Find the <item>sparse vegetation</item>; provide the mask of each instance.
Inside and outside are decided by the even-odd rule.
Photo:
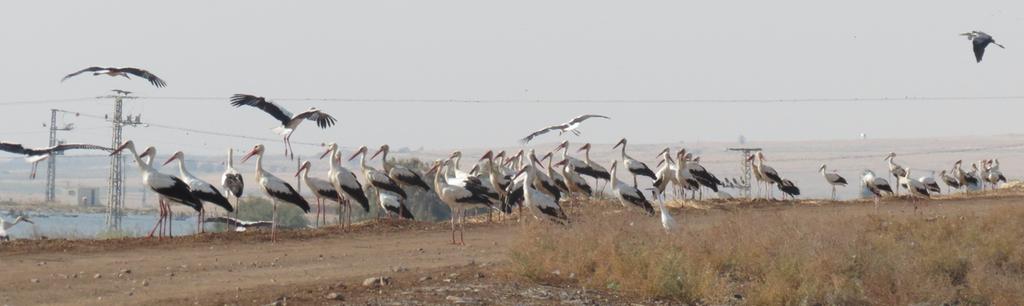
[[[528,226],[510,255],[514,268],[521,275],[540,282],[574,282],[589,288],[604,288],[640,297],[650,297],[697,305],[742,303],[752,305],[846,305],[971,304],[1018,305],[1024,302],[1024,234],[1024,209],[1008,205],[981,212],[963,211],[934,215],[914,213],[836,213],[826,209],[788,209],[775,212],[729,212],[719,218],[703,217],[690,224],[686,216],[678,216],[684,229],[667,235],[655,219],[628,212],[592,211],[576,218],[569,228],[540,224]]]

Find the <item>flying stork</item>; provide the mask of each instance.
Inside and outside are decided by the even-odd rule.
[[[581,123],[590,118],[599,118],[610,119],[610,117],[593,114],[586,114],[574,118],[568,122],[547,127],[534,132],[523,138],[519,141],[523,144],[527,143],[537,136],[547,133],[551,131],[558,130],[561,136],[563,133],[570,132],[578,136],[582,133],[578,129]]]
[[[622,158],[624,167],[633,175],[633,187],[637,188],[637,180],[636,176],[640,175],[648,177],[653,180],[657,179],[655,173],[644,163],[633,158],[626,153],[627,139],[623,138],[612,148],[615,149],[621,146],[621,158]]]
[[[380,147],[378,151],[374,153],[371,159],[373,159],[380,155],[382,159],[382,167],[385,173],[394,181],[401,185],[421,188],[424,190],[429,191],[430,187],[422,177],[420,174],[413,170],[400,165],[396,165],[387,159],[390,149],[389,145],[385,144]]]
[[[167,229],[170,236],[174,236],[170,225],[172,221],[169,218],[171,212],[169,202],[179,203],[190,207],[199,212],[202,208],[201,201],[192,192],[187,183],[176,177],[161,173],[152,167],[152,162],[156,157],[155,148],[149,147],[145,150],[145,154],[149,157],[149,162],[145,162],[136,151],[133,140],[127,140],[110,153],[111,156],[117,155],[126,149],[131,152],[142,174],[143,185],[148,187],[159,195],[159,206],[160,210],[157,222],[147,237],[152,237],[157,228],[162,225],[165,219],[168,223]],[[161,231],[160,236],[164,233]]]
[[[91,72],[95,76],[103,74],[113,77],[123,76],[127,79],[131,79],[129,75],[132,75],[146,79],[154,86],[160,88],[166,86],[166,82],[150,72],[146,70],[137,68],[127,67],[118,68],[116,67],[102,67],[92,66],[73,73],[69,74],[62,78],[61,83],[70,78],[86,72]]]
[[[310,210],[310,205],[289,183],[275,176],[271,173],[265,170],[262,163],[265,147],[263,144],[256,144],[240,161],[244,163],[253,156],[257,156],[256,161],[255,177],[261,189],[271,200],[273,208],[272,213],[271,240],[276,243],[277,213],[278,201],[283,201],[297,206],[307,214]]]
[[[862,177],[862,183],[864,187],[874,194],[874,203],[877,210],[880,198],[886,193],[893,194],[893,191],[888,181],[881,177],[877,177],[873,171],[869,170],[865,170]]]
[[[340,152],[337,144],[333,142],[327,145],[327,150],[321,156],[322,159],[330,154],[330,169],[328,172],[329,180],[339,195],[344,194],[345,198],[338,201],[339,203],[343,203],[346,216],[345,222],[341,219],[342,210],[339,210],[339,222],[344,227],[347,223],[351,224],[351,201],[354,200],[363,208],[364,212],[369,212],[369,203],[362,186],[353,172],[341,165],[342,154]]]
[[[226,217],[209,217],[202,221],[205,223],[219,223],[235,227],[234,230],[236,232],[244,232],[251,228],[264,228],[272,226],[273,222],[269,221],[247,221],[234,218]]]
[[[973,31],[969,32],[960,34],[962,36],[966,36],[968,40],[972,41],[973,48],[973,52],[976,58],[976,62],[980,63],[981,62],[986,48],[989,44],[993,44],[1001,48],[1006,49],[1003,45],[995,42],[994,38],[990,35],[986,33],[979,31]]]
[[[10,237],[8,231],[9,230],[21,222],[25,222],[27,223],[34,224],[34,222],[24,216],[18,216],[12,223],[8,223],[0,217],[0,241],[10,241]]]
[[[643,209],[647,214],[652,215],[655,213],[652,205],[644,196],[639,189],[635,187],[618,180],[616,176],[617,160],[611,164],[610,175],[611,179],[610,181],[612,192],[624,207],[629,207],[626,205],[631,205]]]
[[[111,148],[96,145],[71,143],[59,144],[54,146],[38,148],[27,148],[20,144],[2,141],[0,141],[0,151],[24,155],[26,156],[25,160],[32,164],[32,170],[30,174],[30,179],[34,179],[36,175],[38,163],[49,158],[52,154],[69,150],[83,149],[90,150],[96,150],[111,151]]]
[[[214,204],[223,208],[228,212],[233,212],[234,210],[227,198],[224,197],[219,190],[212,185],[192,175],[185,167],[185,157],[183,151],[177,151],[162,165],[166,165],[177,159],[179,165],[180,177],[189,187],[192,193],[197,199]],[[197,229],[201,232],[205,232],[205,228],[202,223],[205,218],[205,208],[201,207],[198,212],[197,223]]]
[[[340,196],[331,183],[327,180],[309,176],[311,162],[307,160],[302,163],[295,175],[295,177],[301,177],[309,189],[315,196],[317,208],[315,219],[316,226],[320,226],[321,216],[323,219],[325,226],[326,224],[326,212],[325,205],[327,200],[339,202],[340,205]]]
[[[837,200],[836,187],[839,186],[844,186],[844,187],[848,184],[846,179],[834,171],[832,172],[827,172],[827,164],[822,164],[819,170],[825,180],[832,188],[831,200]]]
[[[244,187],[244,181],[242,176],[233,166],[233,153],[234,149],[229,149],[229,152],[225,170],[221,178],[221,185],[227,192],[230,195],[235,199],[235,217],[238,218],[238,211],[240,204],[240,197],[242,196]]]
[[[245,94],[235,94],[230,99],[231,105],[236,107],[247,106],[251,106],[262,110],[281,122],[281,126],[276,127],[272,130],[283,137],[285,145],[285,155],[294,158],[294,153],[291,147],[290,139],[291,135],[298,126],[304,120],[315,121],[318,127],[325,129],[332,126],[336,123],[336,119],[330,115],[314,107],[311,107],[305,111],[293,116],[290,112],[271,101],[268,101],[263,97]]]

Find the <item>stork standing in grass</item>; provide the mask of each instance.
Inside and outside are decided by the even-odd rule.
[[[339,196],[343,195],[344,199],[339,197],[338,202],[343,206],[339,211],[339,222],[343,227],[351,223],[351,201],[355,201],[363,208],[364,212],[369,212],[369,202],[362,185],[358,180],[356,174],[341,165],[342,156],[338,148],[337,144],[333,142],[327,145],[327,150],[321,155],[321,159],[329,155],[330,157],[330,169],[328,173],[330,183],[338,193]],[[342,214],[343,210],[346,217],[342,220]]]
[[[862,177],[862,185],[866,188],[874,195],[874,199],[875,207],[877,208],[881,197],[886,193],[893,194],[893,190],[888,181],[881,177],[877,177],[873,171],[869,170],[865,170]]]
[[[827,172],[827,164],[822,164],[818,171],[823,175],[826,182],[830,185],[832,189],[831,198],[833,201],[837,200],[837,193],[836,186],[842,186],[844,187],[848,184],[846,179],[837,173],[833,172]]]
[[[589,169],[588,171],[592,172],[595,180],[595,186],[598,191],[603,190],[603,186],[599,185],[599,181],[603,180],[607,183],[610,179],[610,174],[607,169],[598,163],[593,161],[589,156],[591,148],[591,143],[586,143],[580,147],[576,152],[584,152],[584,162]]]
[[[747,159],[757,161],[754,164],[754,170],[758,175],[764,179],[765,187],[768,198],[773,198],[771,194],[771,185],[781,184],[783,180],[776,170],[772,167],[763,163],[766,159],[761,151],[759,151]]]
[[[321,217],[323,220],[323,224],[326,225],[326,209],[325,205],[327,200],[339,202],[341,197],[331,183],[327,180],[309,176],[310,169],[311,165],[311,161],[304,161],[295,174],[295,177],[301,177],[309,189],[315,196],[317,208],[315,219],[315,225],[320,227]]]
[[[568,219],[558,201],[546,194],[535,189],[531,183],[523,183],[524,204],[533,214],[536,219],[546,218],[559,223],[565,223]],[[529,169],[532,167],[524,166],[516,173],[515,177],[524,176],[525,182],[530,182],[536,178],[533,175],[539,172]]]
[[[229,149],[228,159],[226,164],[226,168],[221,178],[221,185],[235,200],[235,218],[237,218],[240,204],[240,199],[243,193],[244,187],[244,180],[241,174],[233,166],[233,149]]]
[[[285,144],[285,155],[294,158],[294,154],[291,147],[290,138],[295,129],[305,120],[315,121],[318,127],[325,129],[332,126],[336,123],[336,119],[330,115],[314,107],[293,116],[289,111],[262,97],[245,94],[236,94],[230,98],[231,104],[236,107],[247,106],[258,108],[269,114],[280,121],[281,125],[273,129],[274,132],[282,136]]]
[[[624,167],[633,175],[633,187],[637,188],[637,176],[644,176],[648,177],[652,180],[656,180],[657,178],[654,172],[644,163],[633,158],[626,153],[627,142],[626,138],[623,138],[612,148],[615,149],[621,146],[621,158],[622,158]]]
[[[616,175],[617,161],[613,161],[610,168],[610,181],[612,192],[624,207],[633,206],[644,210],[648,214],[653,215],[654,211],[653,207],[649,201],[644,196],[638,188],[629,185],[617,179]]]
[[[928,187],[925,184],[918,180],[910,178],[911,168],[906,168],[905,176],[903,178],[906,183],[906,187],[909,193],[914,204],[915,210],[917,209],[917,204],[918,198],[926,199],[929,198],[930,194]]]
[[[176,177],[161,173],[152,167],[152,162],[155,157],[155,148],[150,147],[145,150],[147,156],[149,156],[149,162],[143,161],[141,156],[137,153],[133,140],[128,140],[116,148],[110,155],[114,156],[126,149],[131,153],[142,174],[143,185],[148,187],[159,195],[159,214],[157,222],[147,237],[152,237],[157,228],[161,226],[166,219],[168,232],[173,237],[170,224],[172,221],[169,217],[171,212],[168,202],[179,203],[190,207],[199,212],[202,208],[201,201],[192,192],[187,183]],[[161,230],[160,236],[164,235]]]
[[[959,181],[955,177],[948,174],[947,170],[941,170],[939,174],[941,179],[947,186],[947,193],[951,193],[953,189],[959,189],[961,185]]]
[[[965,172],[962,168],[962,160],[959,160],[954,163],[953,170],[953,176],[957,178],[960,183],[960,186],[964,188],[965,191],[969,191],[972,186],[978,186],[978,181],[977,177],[973,176],[969,172]]]
[[[200,179],[191,174],[185,167],[185,154],[181,151],[177,151],[162,165],[166,165],[177,159],[178,162],[180,177],[189,187],[195,197],[200,200],[220,206],[228,212],[233,212],[234,210],[227,198],[222,195],[220,191],[211,184]],[[205,218],[205,208],[201,208],[198,213],[197,222],[197,229],[201,232],[206,232],[202,222]]]
[[[265,148],[263,144],[257,144],[240,160],[244,163],[253,156],[257,157],[256,162],[255,177],[261,189],[271,200],[273,208],[272,213],[271,240],[276,242],[277,214],[278,201],[281,201],[295,205],[301,209],[307,214],[310,210],[310,205],[289,183],[275,176],[263,168],[263,159]]]

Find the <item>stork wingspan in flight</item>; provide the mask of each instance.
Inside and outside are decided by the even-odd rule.
[[[610,119],[610,117],[592,114],[586,114],[574,118],[568,122],[547,127],[534,132],[519,141],[524,144],[527,143],[536,137],[549,132],[552,131],[558,130],[560,135],[567,132],[571,132],[577,136],[581,134],[578,129],[581,123],[586,120],[592,118],[601,118]]]
[[[976,62],[981,62],[986,48],[989,44],[993,44],[1001,48],[1006,49],[1003,45],[995,42],[994,38],[990,35],[986,33],[979,31],[972,31],[970,32],[959,34],[967,37],[967,39],[972,41],[973,49],[974,54],[976,58]]]
[[[281,126],[273,128],[273,131],[283,136],[286,148],[285,155],[289,157],[289,152],[292,152],[290,141],[290,136],[300,123],[304,120],[315,121],[318,127],[325,129],[334,125],[337,120],[332,116],[314,107],[295,115],[271,101],[268,101],[263,97],[245,94],[235,94],[230,99],[231,105],[236,107],[247,106],[251,106],[262,110],[281,122]]]
[[[26,155],[26,161],[32,164],[32,171],[29,178],[35,178],[38,163],[49,158],[54,152],[62,152],[68,150],[82,149],[89,150],[95,150],[112,151],[112,148],[89,144],[67,143],[48,147],[36,148],[27,148],[20,144],[2,141],[0,141],[0,151],[4,151],[10,153]]]
[[[131,80],[130,75],[134,75],[146,79],[155,87],[166,87],[166,82],[150,72],[146,70],[137,68],[127,67],[120,68],[114,67],[104,67],[92,66],[67,75],[61,80],[62,82],[70,78],[86,72],[92,72],[93,76],[104,74],[113,77],[121,76]]]

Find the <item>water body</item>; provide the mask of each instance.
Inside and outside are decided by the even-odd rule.
[[[36,224],[20,223],[8,231],[13,239],[31,239],[43,236],[51,238],[75,238],[79,239],[94,238],[103,233],[107,232],[106,219],[106,214],[92,213],[82,213],[80,214],[58,214],[47,216],[41,216],[37,215],[28,217]],[[130,236],[146,236],[153,227],[157,218],[157,215],[127,215],[122,218],[122,234]],[[174,235],[188,235],[196,232],[195,216],[173,220],[172,227]],[[13,221],[13,217],[3,216],[7,222]]]

